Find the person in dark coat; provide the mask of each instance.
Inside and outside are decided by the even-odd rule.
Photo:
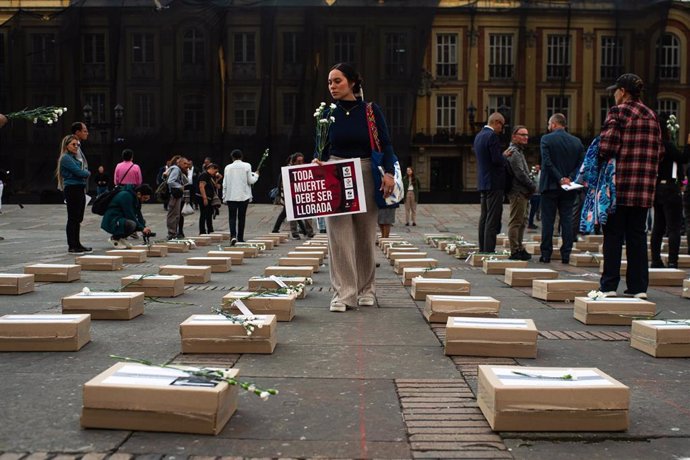
[[[502,133],[506,121],[500,113],[496,112],[489,116],[488,123],[477,135],[474,142],[474,148],[477,159],[477,189],[480,193],[480,200],[481,208],[478,235],[479,248],[480,252],[495,252],[496,237],[500,229],[506,180],[506,171],[507,163],[504,158],[498,135]]]
[[[125,185],[121,191],[114,196],[110,202],[101,222],[101,228],[113,236],[109,237],[109,241],[115,248],[130,248],[131,244],[125,239],[139,230],[145,235],[151,235],[151,230],[146,226],[146,222],[141,212],[141,204],[149,200],[153,192],[151,188],[148,184],[143,184],[135,188],[133,185]]]

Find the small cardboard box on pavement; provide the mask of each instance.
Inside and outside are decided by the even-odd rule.
[[[145,245],[137,245],[132,247],[132,249],[139,250],[145,250],[147,257],[165,257],[168,255],[169,249],[167,245],[159,244],[154,244],[149,246]]]
[[[159,275],[180,275],[184,277],[184,284],[204,284],[209,282],[211,278],[212,267],[208,265],[195,266],[185,265],[163,265],[159,267]]]
[[[482,271],[486,274],[504,274],[507,268],[527,268],[528,264],[527,261],[516,260],[500,259],[498,260],[484,259],[482,267]]]
[[[259,257],[258,256],[261,251],[260,251],[259,247],[253,246],[239,246],[227,246],[223,247],[223,251],[236,252],[242,252],[244,255],[244,257],[251,258]]]
[[[270,233],[272,234],[267,234],[259,236],[258,239],[265,240],[270,240],[274,242],[274,247],[279,246],[281,242],[286,241],[286,239],[283,239],[283,236]]]
[[[91,320],[88,314],[65,315],[55,314],[35,314],[33,315],[8,315],[0,316],[0,351],[77,351],[90,341],[90,328]]]
[[[583,253],[571,254],[569,264],[573,266],[582,267],[598,267],[604,258],[603,254],[599,253],[592,253],[587,252]]]
[[[119,256],[123,258],[124,263],[133,264],[146,262],[147,259],[146,250],[130,249],[124,250],[110,250],[106,251],[106,255],[111,256]]]
[[[255,314],[268,315],[275,315],[278,321],[291,321],[295,314],[295,300],[298,298],[296,293],[277,294],[261,293],[248,298],[243,298],[257,292],[237,291],[231,291],[223,297],[223,309],[234,314],[240,314],[241,312],[232,302],[239,299]]]
[[[412,279],[417,277],[439,279],[450,279],[452,275],[451,268],[433,268],[429,269],[416,267],[409,267],[403,269],[402,277],[404,286],[412,286]]]
[[[633,320],[631,330],[631,339],[630,346],[654,357],[662,357],[666,358],[677,357],[686,358],[690,357],[690,320],[686,319],[682,320]]]
[[[622,297],[612,297],[602,298],[595,300],[588,297],[575,297],[573,317],[584,324],[593,325],[630,325],[634,317],[653,317],[656,313],[656,304],[642,299]]]
[[[269,354],[273,352],[277,343],[277,321],[275,315],[253,315],[252,324],[260,324],[262,328],[256,327],[249,336],[245,327],[239,323],[235,323],[224,316],[219,314],[209,315],[197,315],[191,316],[180,324],[181,348],[182,353],[250,353]],[[238,315],[239,319],[246,317]]]
[[[499,313],[500,305],[500,301],[488,296],[463,296],[441,295],[427,295],[423,311],[422,312],[427,321],[433,323],[446,323],[448,318],[452,316],[465,317],[482,317],[497,318]]]
[[[238,385],[229,385],[226,381],[215,382],[191,376],[186,372],[176,369],[155,367],[132,363],[117,363],[83,385],[83,407],[81,417],[81,427],[89,428],[205,434],[219,434],[237,408]],[[238,369],[226,370],[228,377],[238,378]]]
[[[587,252],[598,253],[600,243],[596,242],[592,242],[581,241],[574,243],[573,247],[579,250],[580,251]]]
[[[681,296],[684,298],[690,298],[690,279],[685,279],[684,281],[683,279],[682,291]]]
[[[144,292],[145,296],[158,297],[176,297],[184,293],[185,277],[180,275],[143,275],[137,274],[121,278],[122,291],[133,292]]]
[[[186,259],[186,263],[191,266],[211,266],[212,273],[225,273],[231,271],[232,262],[230,257],[192,257]]]
[[[214,240],[214,242],[220,242],[230,240],[230,236],[229,232],[214,232],[207,235],[208,236],[212,237]]]
[[[217,244],[222,242],[224,238],[223,235],[219,234],[211,233],[212,234],[207,234],[201,235],[210,239],[212,245],[213,244]]]
[[[392,245],[386,245],[383,250],[384,254],[388,259],[392,253],[413,253],[422,252],[417,246],[407,245],[408,246]]]
[[[306,257],[280,257],[278,260],[278,266],[307,266],[312,267],[314,272],[318,272],[320,267],[320,261],[318,258]]]
[[[229,257],[232,265],[242,265],[244,262],[245,253],[241,251],[223,251],[213,250],[207,252],[207,257]]]
[[[628,427],[629,405],[630,399],[629,388],[596,368],[568,368],[478,365],[477,404],[494,431],[625,431]]]
[[[533,256],[541,256],[541,250],[540,245],[526,245],[525,248],[526,251]],[[558,245],[554,244],[552,253],[550,259],[553,260],[561,260],[561,256],[560,251]],[[576,252],[577,251],[573,250],[571,256]],[[539,257],[534,257],[537,258]]]
[[[532,286],[532,281],[538,279],[557,279],[560,274],[556,271],[551,269],[539,268],[506,268],[504,282],[512,287],[525,287]]]
[[[328,254],[328,250],[327,246],[310,245],[307,245],[303,246],[298,246],[293,249],[293,251],[300,252],[321,252],[324,258],[326,258]]]
[[[407,268],[417,267],[418,268],[436,268],[438,264],[438,260],[434,258],[425,258],[411,259],[405,258],[395,260],[394,267],[394,272],[399,275],[402,275],[404,269]]]
[[[684,280],[687,276],[686,272],[683,270],[671,268],[649,268],[649,286],[682,286]]]
[[[621,274],[619,275],[626,275],[627,269],[627,260],[621,260],[621,264],[619,273]],[[603,273],[604,265],[604,260],[601,260],[599,266],[599,273]]]
[[[395,261],[399,259],[421,259],[428,258],[428,252],[398,252],[397,251],[389,253],[388,258],[391,265],[395,265]]]
[[[538,331],[532,319],[488,318],[460,317],[449,317],[446,326],[445,355],[485,356],[496,357],[535,358],[537,354],[537,345]]]
[[[601,244],[603,243],[603,235],[599,235],[592,234],[588,235],[584,235],[584,241],[588,243],[592,243]]]
[[[412,279],[411,286],[411,295],[414,300],[425,300],[428,295],[470,295],[471,287],[471,283],[463,279],[444,279],[424,278],[418,277]]]
[[[248,290],[252,291],[267,290],[275,289],[279,287],[278,283],[276,279],[289,286],[295,286],[303,283],[305,287],[297,298],[302,299],[306,297],[307,289],[306,290],[307,277],[299,276],[289,277],[291,276],[277,276],[273,277],[269,276],[252,276],[248,281]]]
[[[269,266],[264,269],[264,275],[267,276],[275,275],[276,276],[286,276],[290,277],[294,276],[303,277],[310,277],[314,274],[314,270],[312,266]]]
[[[483,267],[483,261],[488,258],[499,259],[508,259],[509,254],[505,253],[481,253],[477,252],[472,254],[468,257],[467,261],[470,266],[477,267]]]
[[[195,243],[197,247],[208,246],[212,244],[214,242],[212,238],[207,236],[194,236],[188,238]]]
[[[548,301],[574,301],[575,297],[581,297],[586,296],[591,290],[598,290],[599,286],[599,281],[575,280],[565,280],[555,279],[553,280],[534,280],[532,284],[532,297]]]
[[[122,270],[124,261],[123,256],[110,256],[88,255],[76,257],[75,263],[81,266],[82,270],[105,271],[113,271]]]
[[[72,282],[80,279],[81,266],[76,264],[38,264],[29,265],[24,267],[24,274],[34,274],[34,282]]]
[[[285,242],[289,240],[291,234],[288,232],[271,232],[268,236],[275,237],[279,237],[279,242],[281,243]]]
[[[271,239],[249,239],[251,240],[246,240],[246,243],[253,244],[259,244],[264,246],[266,250],[273,250],[276,245],[275,240]]]
[[[19,295],[35,291],[34,290],[34,279],[35,275],[31,274],[0,274],[0,295]]]
[[[690,268],[690,255],[686,254],[679,254],[678,257],[678,268]],[[661,257],[662,261],[666,264],[668,264],[668,254],[662,254]]]
[[[302,251],[291,251],[286,254],[286,257],[301,258],[316,258],[319,260],[319,264],[322,264],[324,259],[324,254],[319,251],[312,251],[308,252]]]
[[[145,296],[143,292],[89,292],[88,294],[81,292],[76,294],[62,298],[62,310],[63,314],[90,314],[92,320],[130,320],[144,313],[144,304]]]
[[[163,244],[167,247],[169,253],[185,253],[190,251],[190,245],[184,242],[169,241]]]

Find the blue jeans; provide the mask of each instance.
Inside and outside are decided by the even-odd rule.
[[[106,186],[97,186],[96,192],[97,194],[97,196],[99,196],[109,191],[109,188]]]
[[[541,193],[541,204],[542,240],[540,245],[541,253],[541,258],[548,261],[551,257],[553,250],[553,246],[552,241],[556,212],[559,212],[561,236],[563,243],[560,249],[561,257],[562,261],[568,261],[572,250],[573,242],[572,214],[576,196],[575,192],[567,192],[563,190],[552,190]]]

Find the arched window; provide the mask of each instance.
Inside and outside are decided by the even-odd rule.
[[[678,118],[679,112],[679,103],[677,100],[668,98],[661,98],[657,100],[657,106],[656,110],[659,115],[667,116],[673,114]]]
[[[205,38],[203,33],[200,29],[193,27],[185,31],[183,36],[182,59],[183,65],[196,65],[205,64],[205,48],[204,44]]]
[[[658,39],[657,44],[657,64],[659,79],[666,80],[679,80],[680,76],[680,42],[677,36],[668,32]]]

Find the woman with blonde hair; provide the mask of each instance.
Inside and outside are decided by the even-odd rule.
[[[80,225],[83,220],[86,203],[85,198],[86,186],[90,173],[78,158],[79,140],[75,135],[67,135],[61,140],[60,155],[56,169],[55,176],[58,182],[58,189],[63,190],[67,211],[66,233],[69,253],[78,254],[92,251],[91,247],[84,247],[80,241]]]

